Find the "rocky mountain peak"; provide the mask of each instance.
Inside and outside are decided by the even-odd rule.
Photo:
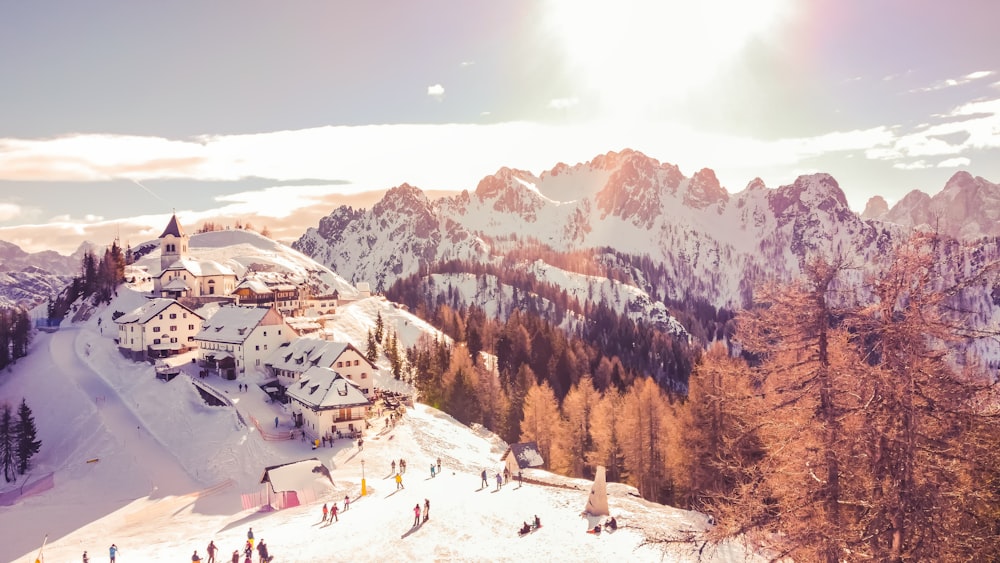
[[[702,209],[716,203],[724,203],[728,201],[729,195],[727,191],[722,187],[713,170],[707,168],[703,168],[694,174],[689,182],[687,191],[685,192],[683,201],[687,205],[695,208]]]
[[[873,196],[868,201],[861,217],[865,219],[874,219],[881,218],[889,212],[889,206],[885,199],[881,196]]]

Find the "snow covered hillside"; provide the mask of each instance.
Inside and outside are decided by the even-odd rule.
[[[203,556],[210,539],[220,547],[223,560],[243,545],[248,527],[269,545],[276,561],[331,562],[350,557],[362,561],[386,560],[387,554],[406,561],[643,560],[695,560],[700,544],[644,545],[648,538],[674,538],[705,529],[705,516],[644,501],[629,486],[609,485],[609,505],[624,528],[598,537],[584,533],[599,519],[581,517],[590,483],[530,469],[524,477],[543,483],[508,484],[498,491],[480,488],[480,471],[497,472],[506,445],[491,433],[461,425],[447,415],[418,403],[395,427],[386,428],[382,418],[373,420],[362,451],[349,439],[315,451],[299,440],[266,441],[251,420],[258,419],[269,434],[288,431],[290,415],[256,387],[266,378],[262,373],[248,373],[249,392],[239,392],[237,383],[213,377],[203,380],[185,373],[167,383],[156,379],[150,366],[121,358],[110,335],[100,332],[114,310],[139,297],[131,291],[120,291],[117,300],[87,321],[36,337],[31,354],[0,378],[0,397],[14,404],[24,397],[33,410],[43,446],[28,476],[2,489],[9,492],[51,474],[54,486],[0,507],[0,524],[6,539],[0,543],[0,561],[32,561],[46,535],[45,562],[79,562],[85,549],[93,561],[105,561],[112,542],[120,548],[118,562],[187,561],[196,549]],[[320,487],[321,497],[297,507],[268,512],[242,508],[241,493],[260,493],[264,467],[315,457],[331,469],[332,483]],[[399,332],[401,341],[413,341],[430,328],[383,300],[370,297],[345,306],[338,329],[347,338],[366,333],[377,311]],[[333,525],[320,525],[320,506],[325,502],[342,502],[346,494],[352,505]],[[739,545],[704,552],[707,561],[745,561],[746,555]],[[206,406],[193,383],[209,386],[231,403],[220,407]],[[399,492],[390,476],[390,462],[406,458],[408,467]],[[515,529],[537,513],[544,527],[521,539]],[[413,528],[413,504],[422,504],[430,500],[430,520]],[[442,473],[432,479],[428,467],[441,457]],[[385,387],[400,383],[381,373],[375,383]],[[369,495],[359,496],[364,477]]]

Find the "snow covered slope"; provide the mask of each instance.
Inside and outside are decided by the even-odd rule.
[[[418,404],[393,428],[376,419],[361,451],[349,439],[315,451],[301,441],[265,441],[251,421],[256,417],[268,432],[288,432],[289,415],[258,390],[263,374],[249,373],[250,391],[240,393],[235,383],[212,377],[204,381],[184,374],[167,383],[155,379],[151,366],[121,359],[112,340],[100,330],[111,311],[138,297],[132,292],[120,290],[118,300],[91,320],[36,339],[31,354],[0,380],[0,396],[13,403],[23,397],[33,409],[43,446],[28,477],[3,489],[8,491],[51,473],[55,486],[0,508],[0,525],[6,538],[0,544],[0,561],[32,561],[46,534],[45,562],[78,562],[85,549],[93,561],[103,561],[111,542],[120,547],[119,561],[163,562],[189,559],[195,549],[204,557],[206,544],[213,539],[225,557],[243,545],[248,527],[268,544],[277,561],[334,562],[349,557],[358,561],[383,561],[388,557],[408,561],[602,561],[625,558],[633,561],[696,560],[700,544],[644,545],[645,540],[677,537],[705,529],[705,516],[640,500],[629,486],[609,485],[609,505],[624,528],[596,537],[585,533],[598,519],[580,517],[590,483],[532,470],[525,476],[538,483],[508,484],[499,491],[480,488],[479,471],[498,472],[506,445],[488,431],[464,426],[437,410]],[[333,483],[318,488],[323,496],[294,508],[264,513],[241,507],[240,493],[258,493],[264,467],[316,456],[331,469]],[[346,336],[366,330],[372,312],[382,312],[405,340],[415,340],[426,328],[382,299],[370,298],[352,304],[341,328]],[[702,561],[755,561],[739,545],[729,545],[704,554]],[[342,502],[346,494],[353,502],[333,525],[320,526],[320,506],[325,502]],[[211,386],[232,405],[211,408],[201,400],[192,381]],[[406,458],[408,467],[399,492],[390,476],[390,461]],[[521,539],[515,529],[537,513],[544,527]],[[430,520],[412,528],[412,508],[430,500]],[[432,479],[428,467],[440,457],[443,472]],[[363,477],[369,495],[359,496]]]

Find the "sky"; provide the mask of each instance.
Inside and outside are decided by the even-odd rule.
[[[105,245],[116,235],[136,244],[157,236],[173,210],[190,226],[208,219],[266,225],[278,239],[293,239],[340,204],[369,207],[382,191],[405,182],[436,194],[475,187],[479,180],[505,166],[541,173],[559,163],[576,164],[613,150],[633,148],[690,174],[711,167],[730,192],[740,191],[756,176],[772,188],[790,183],[800,174],[823,171],[837,178],[852,207],[860,212],[871,195],[883,195],[891,204],[915,188],[933,195],[958,169],[1000,182],[1000,36],[995,31],[1000,5],[990,0],[813,0],[706,1],[452,0],[360,2],[306,1],[281,6],[262,0],[164,3],[99,0],[93,2],[0,0],[0,143],[0,238],[34,251],[51,248],[68,254],[86,239]]]
[[[0,526],[5,532],[0,561],[31,563],[40,552],[45,563],[79,563],[85,550],[93,562],[105,562],[112,542],[121,550],[117,561],[154,563],[188,560],[195,550],[205,559],[207,542],[214,540],[224,561],[243,544],[249,527],[258,542],[265,541],[278,561],[340,561],[347,552],[354,561],[382,561],[388,552],[405,561],[609,561],[626,555],[630,561],[758,562],[767,558],[746,553],[741,541],[705,549],[699,558],[700,541],[642,547],[645,538],[669,538],[706,529],[707,516],[642,500],[631,486],[608,484],[608,507],[621,526],[616,532],[589,537],[584,531],[605,520],[603,516],[583,517],[591,483],[530,468],[524,475],[535,483],[508,483],[494,493],[493,478],[507,445],[491,432],[466,427],[440,411],[416,402],[391,428],[376,420],[366,433],[363,451],[346,439],[316,450],[299,440],[266,440],[290,431],[290,412],[269,401],[259,386],[268,376],[254,369],[231,382],[214,375],[200,381],[186,355],[171,359],[186,371],[167,384],[154,378],[151,365],[122,358],[113,340],[113,313],[144,304],[146,286],[120,287],[113,301],[83,322],[65,322],[58,333],[37,335],[29,354],[0,379],[1,400],[19,404],[22,396],[33,412],[42,446],[28,474],[9,484],[0,479],[0,499],[7,500],[9,491],[35,491],[0,505]],[[263,494],[263,468],[315,457],[331,471],[332,483],[314,480],[298,507],[269,512],[242,506],[241,494]],[[335,322],[336,339],[356,342],[372,329],[378,313],[408,346],[433,328],[382,299],[371,298],[343,304]],[[193,378],[231,402],[226,407],[207,407],[191,383]],[[383,357],[375,381],[381,388],[406,387],[392,377]],[[432,511],[427,523],[413,527],[413,505],[428,500]],[[336,523],[320,525],[321,505],[336,502],[340,511]],[[515,535],[521,523],[538,515],[543,527],[526,537]],[[390,463],[401,458],[408,461],[397,492]],[[29,486],[52,473],[52,488]],[[440,459],[442,472],[432,479],[428,466]],[[487,469],[491,485],[482,488],[479,472]],[[269,423],[276,415],[280,422],[276,430]],[[353,500],[344,512],[344,495]],[[362,478],[368,495],[360,496]],[[258,430],[251,420],[264,421]]]

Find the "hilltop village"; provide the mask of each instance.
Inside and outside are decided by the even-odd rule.
[[[259,383],[247,377],[248,370],[262,371],[270,378],[260,386],[275,401],[290,405],[294,429],[288,434],[315,442],[346,436],[357,437],[381,392],[372,384],[378,367],[351,342],[335,341],[324,327],[324,321],[337,313],[339,291],[317,292],[317,283],[286,272],[248,270],[241,278],[232,268],[213,260],[199,259],[190,256],[190,239],[174,214],[159,238],[160,270],[154,274],[136,266],[125,273],[128,279],[152,282],[146,303],[115,318],[118,350],[131,360],[155,362],[158,376],[168,380],[185,366],[175,359],[189,357],[201,378],[215,376],[243,382],[239,386]],[[369,296],[367,286],[360,283],[359,296]]]

